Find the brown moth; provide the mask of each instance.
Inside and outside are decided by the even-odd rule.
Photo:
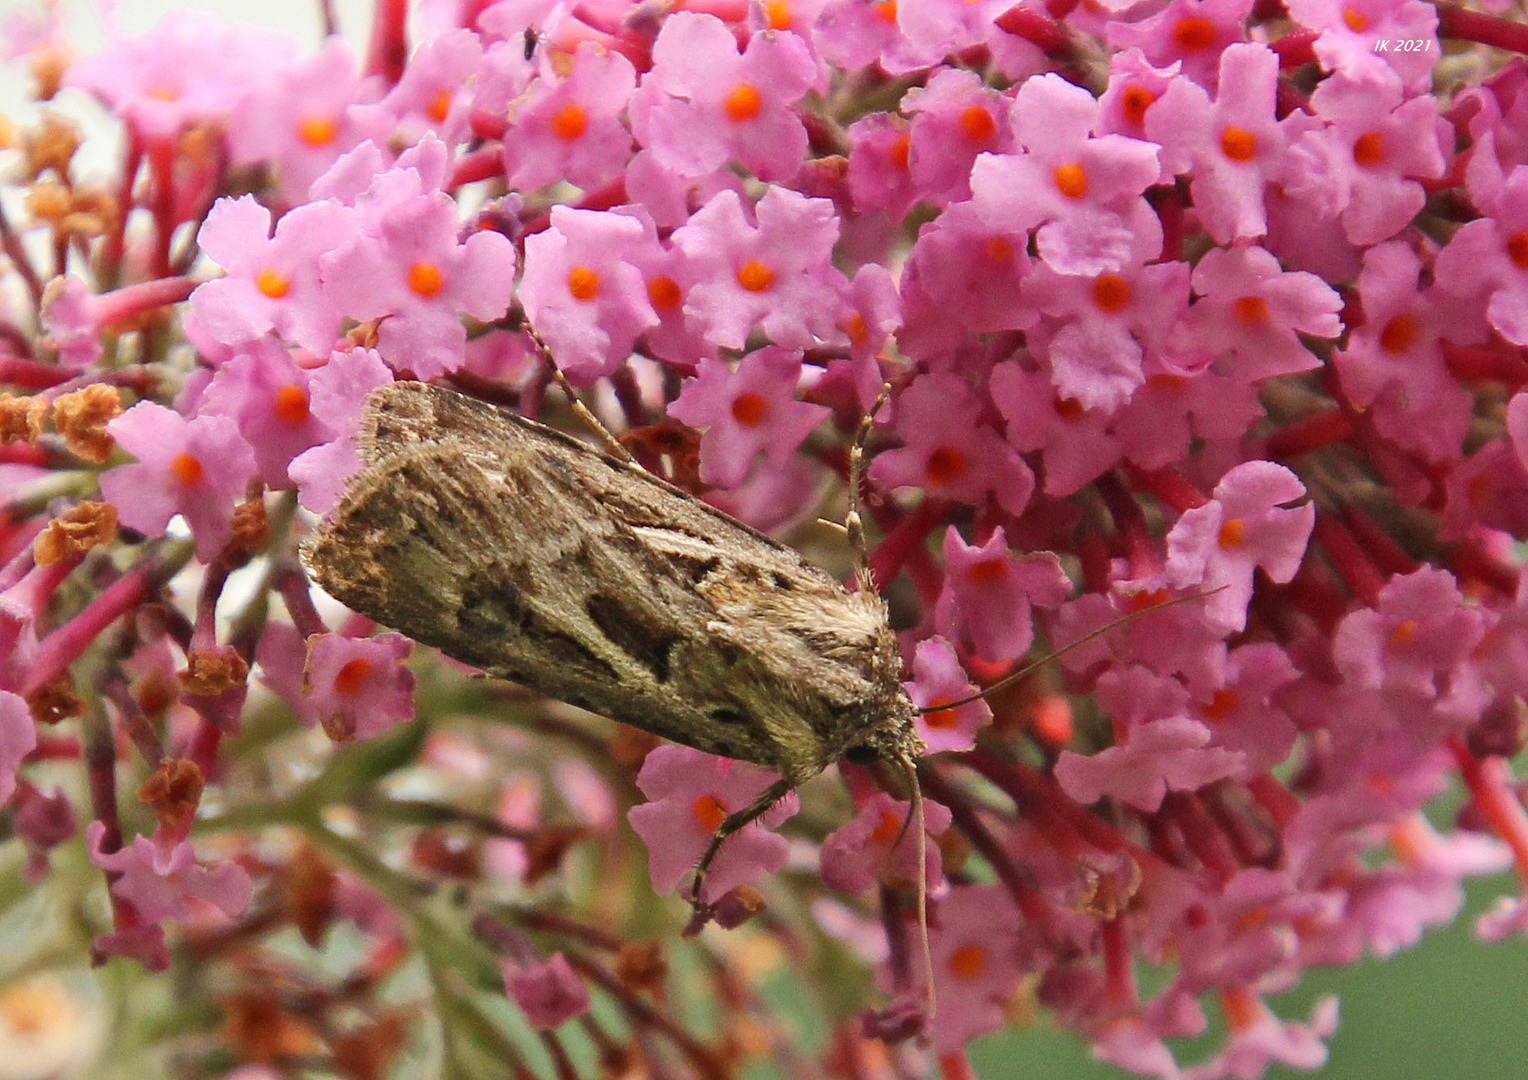
[[[695,749],[771,767],[781,776],[749,806],[736,810],[723,822],[697,871],[702,875],[722,841],[790,791],[843,757],[899,764],[917,793],[914,762],[924,749],[913,724],[917,711],[901,685],[901,660],[885,608],[861,564],[859,590],[853,593],[791,549],[627,461],[506,410],[442,387],[400,381],[376,390],[368,400],[360,440],[363,467],[305,547],[305,559],[324,588],[348,607],[487,672]],[[857,511],[846,525],[862,553]],[[856,477],[862,438],[852,452]]]

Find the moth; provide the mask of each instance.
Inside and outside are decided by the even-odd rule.
[[[756,818],[788,792],[841,759],[895,762],[914,786],[914,811],[921,811],[913,764],[924,748],[915,730],[916,709],[901,685],[901,659],[886,611],[860,558],[858,590],[851,592],[795,551],[617,455],[618,442],[603,451],[502,408],[435,385],[399,381],[372,392],[359,436],[363,468],[305,546],[304,556],[321,586],[347,606],[469,665],[675,742],[774,769],[781,778],[722,823],[698,869],[691,900],[699,905],[700,879],[724,838]],[[856,480],[866,421],[850,459]],[[858,512],[852,506],[846,528],[859,540]]]

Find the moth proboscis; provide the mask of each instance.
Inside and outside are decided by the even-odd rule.
[[[845,524],[856,559],[859,588],[852,593],[801,554],[618,456],[449,388],[399,381],[371,393],[359,438],[363,467],[303,549],[320,585],[350,608],[487,672],[695,749],[771,767],[780,775],[752,804],[728,813],[698,866],[691,901],[702,908],[704,873],[723,841],[792,790],[842,758],[897,764],[908,780],[923,872],[924,829],[915,762],[925,749],[914,728],[918,711],[901,685],[902,657],[866,564],[856,494],[869,414],[851,451],[851,507]],[[933,990],[926,926],[926,883],[919,880],[918,911],[928,989]]]

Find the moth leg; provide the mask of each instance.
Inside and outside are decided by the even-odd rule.
[[[709,867],[717,854],[724,840],[761,816],[797,785],[791,781],[782,777],[765,789],[747,806],[729,815],[718,825],[706,850],[696,868],[694,883],[690,898],[691,905],[699,910],[705,906],[701,899],[702,886]]]
[[[550,348],[537,332],[527,324],[523,328],[545,359],[553,379],[566,396],[573,412],[600,440],[608,453],[629,465],[642,468],[633,456],[617,438],[582,401],[553,358]]]
[[[860,488],[863,471],[864,448],[873,427],[874,417],[888,399],[892,388],[890,383],[884,383],[878,397],[862,418],[849,452],[848,507],[844,524],[854,562],[856,578],[861,589],[875,589],[875,584],[871,575],[860,507]]]

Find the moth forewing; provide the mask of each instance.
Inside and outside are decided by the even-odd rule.
[[[371,394],[360,439],[363,467],[303,552],[320,585],[348,606],[464,662],[684,745],[776,768],[788,790],[856,747],[865,747],[889,758],[918,752],[911,705],[900,685],[900,660],[881,600],[872,593],[851,593],[795,551],[654,476],[506,410],[440,387],[400,381]]]

